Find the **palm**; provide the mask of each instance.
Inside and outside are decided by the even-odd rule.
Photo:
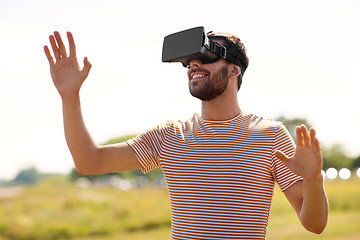
[[[55,63],[47,45],[44,49],[50,65],[50,70],[53,81],[57,89],[61,96],[65,96],[71,94],[77,93],[80,89],[82,84],[86,78],[90,70],[91,66],[86,57],[84,60],[84,68],[80,69],[77,59],[76,54],[76,49],[75,45],[74,40],[70,32],[67,34],[69,42],[70,54],[68,57],[66,50],[59,33],[55,31],[54,36],[50,36],[50,41],[56,61]]]
[[[297,140],[297,144],[294,156],[290,157],[285,156],[282,152],[277,151],[276,154],[277,157],[284,162],[287,167],[296,174],[301,176],[305,179],[314,180],[320,176],[323,162],[321,150],[319,141],[315,136],[315,131],[312,127],[309,132],[306,127],[303,125],[296,128]]]
[[[81,75],[81,71],[78,64],[77,60],[69,57],[70,58],[64,58],[57,61],[50,69],[51,75],[54,83],[59,92],[61,93],[71,90],[69,89],[79,90],[82,84],[84,79]]]

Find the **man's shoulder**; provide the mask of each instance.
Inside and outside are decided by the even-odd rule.
[[[268,130],[275,130],[279,128],[282,124],[280,121],[278,121],[271,119],[264,118],[253,113],[244,113],[245,118],[249,119],[248,120],[248,128],[251,130],[257,131]]]
[[[244,112],[236,118],[236,122],[240,123],[243,127],[247,128],[250,130],[258,131],[267,130],[275,130],[282,126],[282,122],[267,118],[262,117],[250,112]],[[164,130],[165,129],[169,130],[170,129],[177,131],[177,130],[188,131],[192,131],[197,125],[201,125],[201,121],[199,115],[195,113],[194,115],[188,118],[180,119],[170,119],[162,124],[158,125],[159,128]]]
[[[193,125],[198,121],[197,117],[197,113],[192,116],[187,118],[181,119],[169,119],[166,121],[162,123],[157,125],[157,128],[162,129],[183,129],[192,128]]]

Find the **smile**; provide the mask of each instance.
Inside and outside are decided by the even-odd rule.
[[[198,80],[199,80],[207,76],[206,74],[202,74],[196,73],[197,74],[192,74],[191,79],[191,81]]]

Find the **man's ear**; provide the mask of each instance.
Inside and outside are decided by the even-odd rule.
[[[229,76],[231,77],[235,77],[233,76],[238,77],[241,73],[241,68],[238,66],[234,64],[231,64],[230,70],[229,72]]]

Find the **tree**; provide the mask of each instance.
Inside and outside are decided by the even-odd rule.
[[[356,166],[360,166],[360,156],[356,161],[347,155],[342,145],[338,144],[333,144],[330,148],[322,146],[322,151],[324,160],[323,167],[325,169],[332,167],[337,169],[346,168],[355,168]],[[281,116],[275,120],[283,122],[283,123],[289,131],[290,134],[296,143],[296,127],[303,124],[309,129],[311,125],[306,119],[302,118],[295,118],[291,119]]]
[[[360,156],[358,156],[352,163],[351,169],[355,169],[360,168]]]
[[[69,176],[71,181],[75,181],[77,178],[84,177],[88,178],[89,180],[93,180],[101,178],[115,175],[120,175],[117,173],[112,173],[102,174],[92,175],[80,174],[75,170],[77,169],[73,168],[70,173]]]
[[[283,116],[281,116],[276,119],[277,121],[281,121],[288,130],[290,134],[294,140],[295,142],[296,140],[296,127],[302,124],[304,124],[308,129],[312,126],[311,125],[306,119],[302,118],[296,118],[290,119]]]
[[[354,159],[348,156],[347,155],[342,145],[338,144],[335,144],[328,148],[323,147],[322,150],[324,160],[324,164],[323,168],[326,169],[332,167],[337,169],[346,168],[350,169],[352,167]]]
[[[16,176],[14,180],[14,182],[18,183],[19,184],[33,184],[37,183],[40,179],[41,178],[41,174],[39,173],[35,167],[29,167],[31,168],[24,169],[19,172]]]

